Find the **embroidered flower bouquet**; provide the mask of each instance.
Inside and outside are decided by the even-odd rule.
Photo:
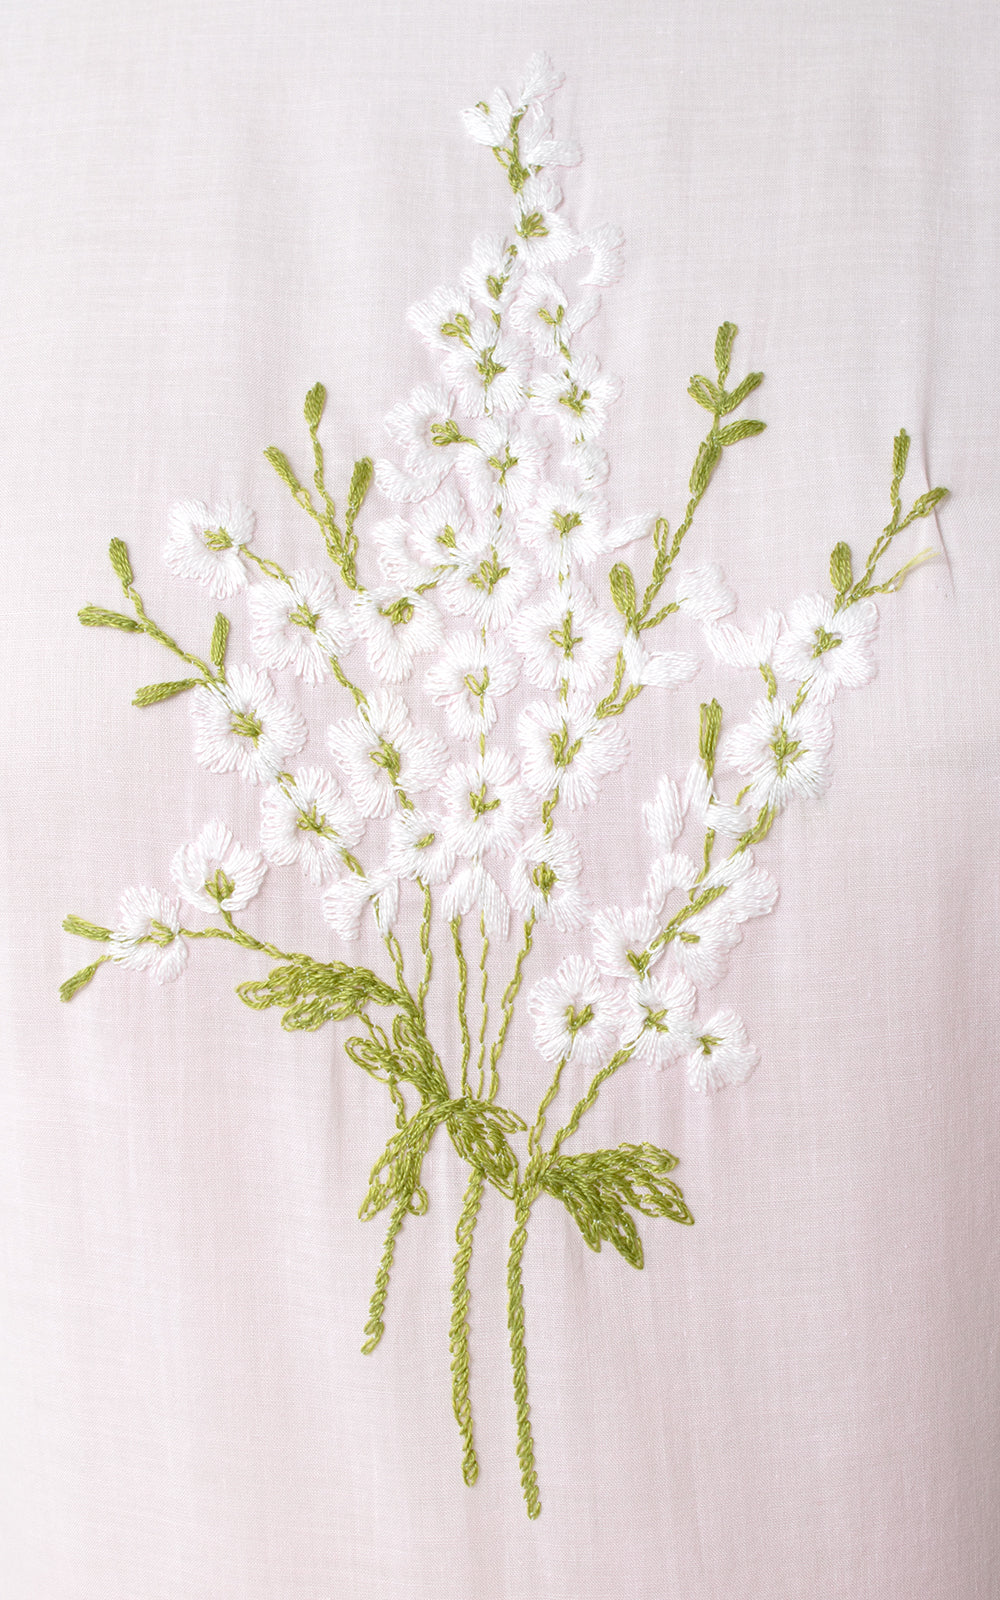
[[[533,1207],[558,1201],[594,1251],[607,1241],[637,1268],[644,1262],[634,1215],[693,1221],[671,1173],[677,1159],[656,1142],[581,1150],[576,1134],[613,1075],[682,1063],[696,1091],[742,1082],[758,1058],[738,1016],[707,1001],[747,923],[772,909],[777,887],[751,854],[789,801],[818,794],[828,782],[834,696],[872,677],[877,605],[926,551],[886,576],[880,563],[899,532],[934,509],[944,490],[924,492],[905,514],[899,494],[909,440],[895,439],[889,522],[857,574],[845,542],[831,554],[831,593],[809,595],[745,629],[720,569],[680,563],[698,505],[728,450],[764,429],[741,410],[763,375],[729,378],[736,328],[725,322],[715,338],[714,377],[694,376],[688,393],[708,415],[681,521],[610,516],[601,435],[618,387],[585,346],[584,330],[619,269],[620,237],[609,227],[580,235],[563,216],[554,170],[577,162],[576,150],[552,137],[542,108],[559,81],[538,56],[515,99],[502,92],[464,114],[467,131],[501,163],[514,199],[510,233],[477,240],[457,286],[438,289],[410,312],[410,324],[439,361],[436,383],[418,388],[386,418],[396,459],[355,464],[341,515],[328,492],[320,433],[326,391],[316,384],[304,403],[313,459],[310,483],[277,448],[265,453],[325,545],[325,570],[288,571],[254,545],[254,515],[241,504],[182,503],[171,511],[166,564],[219,599],[246,599],[255,664],[227,664],[228,618],[217,614],[205,658],[184,649],[147,614],[124,543],[113,540],[110,557],[131,612],[85,607],[81,622],[144,634],[184,663],[180,677],[139,689],[137,707],[189,694],[197,762],[261,787],[260,842],[251,847],[216,820],[175,853],[172,889],[127,888],[113,928],[67,917],[65,928],[106,948],[62,987],[67,1001],[106,963],[146,972],[159,983],[179,975],[195,942],[223,938],[268,961],[236,991],[248,1007],[279,1010],[285,1030],[351,1023],[345,1057],[386,1088],[390,1136],[374,1164],[360,1215],[389,1217],[365,1331],[367,1351],[379,1343],[396,1239],[406,1219],[427,1209],[421,1166],[433,1139],[449,1141],[467,1184],[456,1233],[450,1332],[454,1405],[468,1484],[477,1477],[469,1386],[469,1274],[476,1223],[487,1184],[511,1203],[508,1316],[523,1493],[531,1516],[540,1509],[529,1413],[521,1267]],[[651,864],[640,905],[592,907],[581,886],[582,854],[572,823],[627,761],[632,702],[690,681],[700,661],[668,641],[679,612],[717,665],[758,675],[761,697],[745,720],[728,728],[719,700],[707,699],[676,777],[665,773],[635,819],[649,836]],[[283,951],[240,920],[270,865],[300,873],[322,912],[314,955]],[[504,1047],[521,1007],[537,1052],[537,1106],[505,1104]],[[458,995],[450,1032],[435,1034],[427,1001],[438,975]],[[376,936],[371,967],[345,959],[360,936]],[[556,1131],[548,1131],[565,1074],[575,1091]],[[393,515],[360,516],[373,481]],[[299,678],[312,725],[287,695]],[[313,733],[309,765],[294,764]]]

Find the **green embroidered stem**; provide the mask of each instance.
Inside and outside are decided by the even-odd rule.
[[[386,1302],[397,1237],[410,1207],[410,1196],[404,1196],[397,1200],[392,1212],[383,1247],[369,1308],[369,1316],[364,1328],[367,1337],[361,1347],[363,1353],[370,1354],[375,1350],[384,1332],[383,1314]]]
[[[472,1412],[469,1388],[469,1327],[467,1315],[471,1297],[468,1280],[473,1248],[473,1239],[484,1187],[484,1175],[475,1166],[471,1173],[456,1231],[457,1252],[454,1258],[454,1274],[452,1292],[452,1312],[449,1343],[451,1358],[453,1409],[463,1440],[463,1476],[467,1485],[472,1486],[478,1477],[479,1468],[474,1445]]]
[[[425,1003],[431,980],[433,964],[433,954],[430,941],[432,917],[432,899],[430,887],[423,883],[423,914],[419,934],[420,948],[425,960],[424,974],[418,989],[417,999],[422,1017],[426,1020]]]
[[[522,1265],[530,1210],[539,1191],[535,1184],[528,1187],[527,1183],[518,1189],[515,1211],[515,1227],[510,1242],[507,1276],[508,1300],[508,1324],[517,1425],[517,1453],[521,1471],[522,1490],[530,1519],[538,1518],[541,1508],[535,1461],[534,1444],[530,1420],[524,1323]]]
[[[480,998],[481,1002],[481,1022],[479,1036],[479,1050],[477,1066],[478,1076],[477,1098],[482,1098],[485,1090],[485,1070],[486,1042],[489,1012],[488,1001],[488,964],[489,942],[485,926],[485,915],[480,914],[481,957],[480,962],[481,984]]]
[[[181,927],[178,931],[178,936],[193,940],[202,939],[221,938],[238,944],[242,947],[264,953],[278,960],[292,962],[296,961],[296,956],[282,951],[268,942],[259,940],[235,925],[229,913],[223,912],[222,914],[229,927],[223,928],[212,926],[199,930],[192,930]]]
[[[539,1153],[546,1120],[546,1114],[558,1092],[562,1074],[569,1059],[568,1053],[562,1057],[556,1067],[553,1078],[540,1104],[535,1123],[530,1130],[528,1143],[529,1159]]]
[[[521,986],[523,965],[532,948],[536,915],[533,909],[524,925],[524,941],[516,959],[513,975],[503,995],[500,1029],[490,1052],[490,1069],[491,1077],[489,1099],[494,1100],[499,1090],[499,1063],[512,1019],[516,1001]]]
[[[458,969],[459,981],[457,1003],[462,1042],[461,1087],[463,1096],[470,1093],[469,1066],[471,1056],[471,1038],[468,1023],[468,968],[461,941],[460,918],[455,918],[450,922]]]
[[[909,512],[903,515],[899,490],[905,473],[911,440],[904,429],[894,439],[892,483],[890,488],[891,518],[870,552],[863,575],[857,582],[853,582],[852,561],[849,545],[838,542],[831,555],[830,570],[832,583],[836,592],[835,613],[875,594],[896,592],[909,572],[933,556],[931,549],[922,551],[905,563],[887,580],[876,585],[873,580],[877,564],[886,553],[896,536],[913,522],[929,516],[949,491],[939,485],[919,495]]]
[[[576,1131],[583,1116],[596,1103],[602,1084],[630,1060],[634,1052],[637,1041],[632,1041],[616,1053],[605,1067],[596,1072],[586,1093],[574,1108],[568,1123],[558,1131],[552,1145],[550,1154],[554,1156],[558,1154],[564,1142]]]

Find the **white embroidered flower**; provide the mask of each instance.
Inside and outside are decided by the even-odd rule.
[[[696,818],[704,827],[727,837],[738,838],[751,827],[755,817],[755,808],[751,805],[726,805],[719,800],[700,760],[693,763],[689,769],[685,782],[684,805],[685,812]]]
[[[220,911],[236,912],[242,910],[258,891],[268,868],[260,855],[239,843],[223,823],[216,821],[207,824],[195,841],[181,846],[176,853],[171,864],[171,874],[184,899],[200,909],[213,913]]]
[[[675,688],[691,680],[698,672],[700,665],[698,659],[685,652],[676,651],[662,652],[648,652],[635,634],[630,631],[625,633],[621,641],[621,646],[629,682],[639,685],[666,688]]]
[[[672,1064],[678,1057],[691,1050],[696,1042],[694,1015],[697,997],[694,985],[682,973],[653,975],[631,985],[626,999],[626,1020],[622,1031],[624,1040],[636,1039],[634,1057],[659,1070]]]
[[[737,603],[736,596],[727,584],[722,568],[717,564],[713,563],[696,568],[676,572],[676,603],[681,609],[704,623],[715,623],[732,613]]]
[[[565,703],[532,702],[521,714],[518,724],[518,736],[524,751],[522,770],[523,781],[534,794],[544,798],[558,787],[562,802],[571,810],[584,806],[594,799],[603,778],[619,769],[628,757],[628,742],[624,731],[608,719],[597,718],[589,705],[579,697],[570,696]]]
[[[582,584],[575,584],[571,592],[568,587],[553,589],[546,599],[522,611],[509,628],[511,643],[524,656],[526,675],[537,688],[554,689],[564,681],[571,691],[587,692],[599,685],[619,645],[619,630],[612,618],[599,609]]]
[[[666,774],[659,779],[655,801],[644,803],[642,809],[644,825],[651,838],[665,850],[669,850],[679,837],[683,829],[686,809],[677,784]]]
[[[454,614],[472,618],[482,629],[495,630],[504,628],[536,585],[537,572],[527,552],[498,531],[463,543],[457,550],[454,566],[439,579],[437,592],[444,608]]]
[[[433,494],[450,470],[453,460],[446,441],[459,435],[460,431],[453,419],[454,399],[447,389],[422,385],[413,390],[407,400],[397,404],[385,418],[386,431],[404,448],[405,470],[386,460],[376,461],[375,475],[378,488],[389,500],[399,503],[411,503],[422,500]]]
[[[758,1052],[749,1040],[742,1020],[729,1009],[714,1013],[704,1025],[698,1024],[697,1043],[687,1062],[687,1080],[693,1088],[703,1093],[742,1083],[749,1077],[759,1059]]]
[[[580,248],[579,235],[557,211],[563,197],[558,186],[549,176],[537,175],[527,180],[515,198],[515,229],[519,257],[529,268],[538,269],[566,260],[577,254]]]
[[[564,74],[556,69],[545,52],[535,52],[528,61],[517,99],[518,108],[538,110],[543,102],[553,94],[563,82]]]
[[[581,241],[582,248],[591,254],[592,262],[590,271],[580,280],[582,285],[605,286],[615,282],[621,275],[623,269],[624,237],[620,229],[610,225],[601,225],[582,236]]]
[[[455,859],[455,852],[442,818],[420,810],[400,811],[392,818],[387,869],[399,878],[413,881],[419,880],[429,887],[445,883],[451,875]]]
[[[493,148],[503,146],[507,140],[514,113],[514,108],[508,95],[502,88],[493,90],[490,103],[483,102],[462,112],[461,117],[466,131],[477,143]]]
[[[558,1061],[567,1056],[580,1065],[594,1067],[605,1064],[614,1051],[619,1031],[619,999],[592,962],[579,956],[571,956],[562,962],[554,976],[537,982],[528,996],[527,1006],[534,1023],[534,1039],[540,1054],[548,1061]]]
[[[552,920],[561,932],[568,932],[582,925],[589,917],[589,905],[578,884],[581,868],[580,850],[576,840],[565,828],[553,828],[551,832],[538,831],[522,844],[511,864],[511,902],[526,919],[532,913],[538,921]]]
[[[684,920],[669,946],[673,963],[699,988],[709,988],[718,983],[727,970],[729,953],[741,940],[740,928],[735,920],[722,908],[724,897]]]
[[[460,338],[442,363],[442,376],[453,389],[464,412],[471,417],[506,415],[519,409],[524,401],[530,372],[530,352],[519,338],[498,328],[492,317],[483,317],[464,325]]]
[[[524,273],[513,247],[504,235],[480,236],[474,241],[471,252],[471,263],[462,273],[463,285],[474,300],[491,312],[503,312],[519,293]]]
[[[511,854],[519,845],[522,827],[532,810],[531,801],[518,779],[516,765],[504,750],[492,749],[471,762],[455,764],[448,769],[441,784],[440,792],[448,813],[448,836],[459,855],[477,858],[491,852]]]
[[[402,468],[383,457],[375,461],[375,482],[381,494],[390,502],[409,505],[424,501],[435,493],[451,468],[451,459],[442,453],[441,460],[428,462],[417,470]]]
[[[751,711],[748,721],[736,727],[723,742],[720,754],[722,760],[750,779],[749,794],[754,804],[780,810],[790,799],[819,795],[826,787],[830,777],[828,758],[833,735],[832,721],[826,711],[807,702],[796,710],[778,699],[759,701]]]
[[[475,312],[470,298],[464,289],[450,286],[441,286],[434,290],[425,300],[411,306],[407,312],[406,319],[409,325],[432,351],[448,355],[475,319]]]
[[[491,938],[507,938],[509,931],[510,907],[506,897],[492,876],[479,861],[473,861],[454,875],[442,898],[442,914],[445,920],[450,922],[474,912],[481,916],[486,935]]]
[[[494,726],[498,713],[498,699],[512,690],[520,676],[516,660],[498,637],[483,639],[481,635],[470,631],[456,635],[446,641],[437,659],[427,671],[424,681],[429,700],[445,709],[451,731],[460,739],[476,739]]]
[[[649,952],[649,947],[660,928],[659,919],[651,907],[647,904],[626,910],[616,906],[607,907],[596,915],[593,922],[594,958],[601,971],[609,977],[634,980],[641,976],[663,951]]]
[[[133,970],[146,971],[159,984],[175,979],[184,968],[189,953],[181,932],[179,901],[169,899],[153,888],[133,887],[125,890],[121,898],[118,921],[111,934],[110,949],[112,959]]]
[[[412,725],[406,704],[390,691],[377,691],[358,707],[355,715],[327,728],[328,745],[339,766],[345,771],[355,805],[365,818],[386,817],[396,809],[401,791],[410,797],[434,786],[444,766],[447,754],[442,743],[432,735],[419,732]]]
[[[593,318],[600,306],[600,297],[593,293],[574,300],[549,274],[534,272],[525,275],[510,311],[511,324],[529,339],[541,355],[565,354],[573,337]]]
[[[797,682],[809,681],[809,698],[814,704],[827,705],[840,687],[855,688],[869,683],[875,672],[873,652],[878,623],[877,606],[870,600],[863,601],[836,614],[831,601],[818,594],[801,596],[793,605],[788,616],[785,631],[774,650],[773,665],[778,676]]]
[[[196,687],[191,696],[191,712],[195,725],[194,753],[198,762],[214,773],[236,772],[246,781],[265,784],[287,765],[288,758],[301,750],[307,739],[307,726],[295,707],[278,696],[267,673],[247,666],[231,668],[224,683]]]
[[[580,357],[571,356],[557,372],[542,375],[534,379],[532,385],[532,405],[540,414],[555,417],[568,440],[592,441],[603,431],[609,408],[618,397],[621,388],[620,381],[602,375],[596,358],[590,354]]]
[[[710,649],[717,660],[731,667],[742,670],[771,665],[775,649],[784,620],[779,612],[769,610],[750,632],[743,631],[735,624],[722,621],[711,623],[705,628],[705,637]]]
[[[429,598],[412,587],[395,585],[358,592],[353,601],[352,616],[358,635],[365,643],[368,665],[373,674],[385,683],[398,684],[409,676],[416,657],[436,647],[441,642],[441,625],[438,615]]]
[[[517,518],[517,536],[534,554],[543,573],[561,578],[569,574],[572,565],[587,566],[609,549],[606,537],[607,517],[605,501],[586,489],[576,489],[564,483],[543,483],[537,489],[530,504]]]
[[[294,775],[269,788],[262,797],[261,844],[267,859],[277,865],[290,865],[297,861],[306,877],[316,884],[340,869],[343,851],[356,846],[364,830],[364,822],[343,794],[334,776],[321,767],[300,768]]]
[[[367,876],[360,876],[352,872],[332,883],[325,891],[321,903],[324,917],[340,938],[347,942],[354,942],[360,937],[363,915],[368,909],[372,912],[378,932],[383,936],[390,932],[398,912],[399,896],[399,881],[387,868]]]
[[[458,470],[464,481],[471,504],[482,511],[492,511],[498,504],[506,510],[520,511],[533,501],[535,490],[548,453],[545,443],[512,420],[500,418],[486,420],[477,429],[475,443],[461,446],[457,458]]]
[[[379,562],[385,576],[392,581],[417,588],[441,570],[454,566],[461,551],[472,553],[479,548],[485,537],[457,489],[449,484],[413,510],[409,520],[396,516],[376,524],[372,535],[379,548]]]
[[[253,512],[240,502],[222,502],[210,508],[201,501],[186,501],[174,504],[168,515],[169,536],[163,552],[167,566],[175,576],[194,579],[206,586],[216,599],[228,598],[247,585],[248,579],[240,551],[252,538],[255,520]]]
[[[318,684],[330,673],[330,656],[338,656],[350,646],[354,631],[348,616],[339,606],[332,580],[313,571],[296,571],[288,575],[288,582],[265,577],[249,591],[248,604],[253,623],[251,639],[255,652],[265,665],[279,670],[290,667],[309,684]]]
[[[669,896],[679,890],[686,894],[697,881],[699,869],[692,859],[684,854],[668,851],[654,858],[647,879],[644,900],[658,915],[662,915]]]
[[[581,147],[574,141],[555,140],[552,135],[552,124],[538,113],[528,115],[519,128],[520,159],[523,165],[533,172],[539,172],[549,168],[560,167],[564,168],[576,166],[582,158]]]
[[[767,914],[772,910],[778,895],[778,885],[766,870],[756,865],[750,851],[746,850],[729,856],[707,874],[700,888],[705,890],[724,885],[726,893],[717,902],[723,909],[727,917],[739,924]]]

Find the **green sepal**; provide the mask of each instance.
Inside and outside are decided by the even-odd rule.
[[[738,326],[726,320],[718,329],[715,344],[714,357],[719,376],[720,383],[724,383],[729,369],[734,341],[738,331]]]
[[[108,957],[101,957],[95,962],[79,971],[62,983],[59,990],[60,998],[63,1002],[68,1002],[77,993],[91,981],[99,967]]]
[[[923,518],[930,514],[939,502],[949,493],[945,487],[936,487],[920,495],[915,502],[910,515],[915,518]]]
[[[723,395],[718,385],[703,375],[696,374],[691,379],[687,393],[701,406],[714,414],[718,414],[723,408]]]
[[[718,700],[713,698],[712,702],[700,704],[699,753],[710,778],[713,774],[716,752],[723,719],[723,710]]]
[[[837,594],[842,594],[849,590],[853,582],[853,568],[851,551],[846,542],[840,541],[835,546],[831,554],[830,563],[830,576],[833,587]]]
[[[323,414],[327,397],[327,391],[322,383],[318,382],[309,390],[304,403],[304,417],[310,432],[314,431],[318,426]]]
[[[134,580],[133,572],[124,541],[116,538],[111,541],[109,549],[110,560],[114,571],[122,583],[123,589],[127,592]]]
[[[237,985],[236,992],[245,1005],[260,1010],[275,1006],[285,1008],[281,1026],[288,1031],[314,1031],[329,1021],[341,1021],[363,1014],[367,1005],[402,1005],[403,998],[367,968],[349,966],[342,962],[320,963],[303,956],[297,960],[273,969],[266,980],[245,982]]]
[[[142,624],[133,618],[95,606],[86,606],[78,614],[79,620],[83,625],[93,627],[113,627],[123,631],[138,632],[144,631]]]
[[[892,471],[894,480],[898,484],[905,474],[911,440],[904,428],[894,437]]]
[[[763,372],[752,372],[746,376],[733,391],[725,395],[719,408],[719,413],[723,415],[728,413],[735,409],[763,382],[764,376]]]
[[[722,452],[718,440],[721,435],[701,442],[691,476],[689,486],[691,495],[697,500],[704,492]]]
[[[720,431],[717,437],[719,443],[723,446],[729,446],[746,438],[761,434],[767,426],[763,421],[746,419],[728,425]]]
[[[197,678],[187,679],[144,686],[137,690],[132,702],[135,707],[145,708],[175,696],[201,684],[204,680]]]
[[[351,526],[360,510],[374,477],[374,464],[370,458],[365,457],[355,462],[349,487],[347,521]]]
[[[636,615],[636,594],[634,577],[629,567],[624,562],[618,562],[612,568],[609,575],[610,590],[613,601],[618,611],[630,622]]]
[[[111,939],[112,935],[111,930],[78,917],[70,913],[64,919],[62,925],[64,931],[94,941],[105,942]]]
[[[215,620],[210,645],[210,658],[214,666],[221,672],[224,666],[227,645],[230,628],[229,620],[223,613],[217,613]]]
[[[643,1249],[635,1224],[626,1207],[630,1207],[649,1217],[664,1216],[688,1226],[695,1221],[678,1186],[664,1176],[678,1164],[675,1156],[650,1144],[624,1145],[614,1149],[548,1158],[539,1175],[539,1185],[565,1205],[591,1250],[600,1251],[603,1242],[611,1243],[630,1264],[640,1270],[643,1265]]]
[[[278,447],[270,446],[265,449],[263,453],[265,457],[279,476],[296,495],[303,493],[302,485],[295,474],[288,459]]]

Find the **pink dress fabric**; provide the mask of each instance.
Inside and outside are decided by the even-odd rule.
[[[1000,574],[997,359],[999,13],[987,2],[545,1],[529,5],[227,0],[10,4],[1,30],[0,113],[8,133],[2,192],[4,641],[7,661],[3,971],[0,1589],[8,1600],[849,1600],[988,1600],[1000,1592],[997,1325],[997,599]],[[488,1195],[478,1229],[470,1317],[480,1481],[466,1489],[449,1398],[447,1323],[461,1174],[436,1144],[425,1172],[431,1210],[402,1231],[381,1346],[359,1351],[383,1231],[356,1218],[373,1158],[391,1132],[383,1095],[343,1060],[341,1028],[290,1034],[231,995],[267,966],[234,947],[203,948],[176,985],[110,969],[65,1007],[57,986],[88,954],[59,927],[66,912],[111,923],[125,886],[168,882],[173,852],[215,818],[256,839],[258,792],[193,762],[187,705],[132,709],[135,687],[170,675],[147,639],[77,625],[81,605],[116,605],[106,545],[125,539],[149,610],[179,637],[206,642],[216,604],[162,563],[170,505],[235,498],[255,508],[261,547],[300,567],[320,564],[318,541],[261,454],[270,443],[303,454],[302,396],[320,378],[330,393],[322,432],[334,483],[358,456],[390,452],[383,417],[435,368],[405,312],[464,266],[474,237],[506,224],[503,175],[457,114],[516,78],[535,50],[566,75],[551,111],[584,160],[560,179],[576,226],[622,228],[626,262],[585,339],[623,386],[605,435],[614,510],[681,516],[703,416],[685,393],[724,318],[739,324],[737,367],[767,374],[753,404],[768,430],[727,457],[692,531],[692,561],[721,563],[748,620],[826,587],[830,548],[841,539],[863,554],[885,522],[892,436],[910,431],[909,497],[940,482],[952,492],[911,546],[937,552],[883,607],[876,679],[839,699],[830,788],[786,813],[756,854],[781,889],[774,912],[749,926],[717,997],[743,1017],[761,1062],[747,1082],[710,1096],[692,1093],[681,1070],[633,1073],[593,1111],[593,1135],[607,1145],[651,1139],[674,1152],[694,1228],[640,1218],[647,1264],[639,1274],[609,1248],[593,1257],[560,1207],[538,1208],[524,1263],[532,1410],[544,1511],[529,1522],[519,1488],[503,1302],[510,1206]],[[640,806],[715,686],[707,670],[689,686],[635,706],[630,765],[579,824],[590,897],[632,905],[644,892]],[[316,907],[290,873],[273,872],[262,902],[282,949],[316,948]],[[510,1096],[535,1106],[540,1068],[525,1020],[510,1055]]]

